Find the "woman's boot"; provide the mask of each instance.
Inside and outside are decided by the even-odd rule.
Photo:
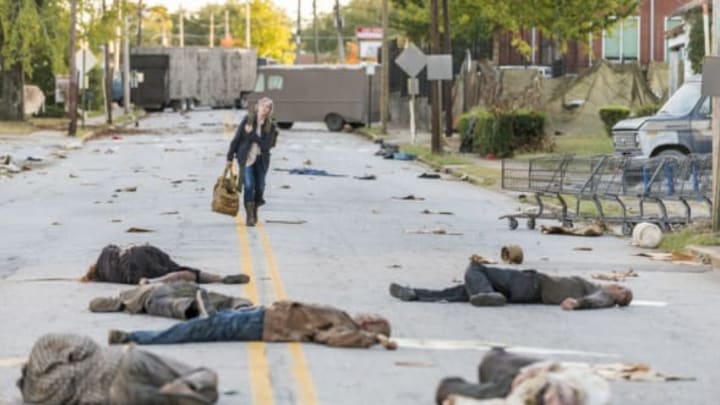
[[[256,206],[255,202],[245,202],[246,218],[246,226],[255,226],[256,222]]]

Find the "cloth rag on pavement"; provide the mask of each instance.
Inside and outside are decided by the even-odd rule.
[[[324,170],[308,168],[295,168],[293,169],[274,169],[277,171],[285,171],[290,174],[297,175],[323,176],[330,177],[347,177],[347,175],[332,174]]]
[[[633,269],[629,269],[624,271],[620,271],[614,270],[609,272],[603,273],[599,273],[591,274],[591,278],[606,281],[624,282],[626,278],[633,277],[637,277],[640,275]]]
[[[559,234],[590,237],[602,236],[604,232],[602,226],[599,224],[596,223],[583,227],[578,228],[561,226],[551,226],[541,225],[541,232],[544,234]]]

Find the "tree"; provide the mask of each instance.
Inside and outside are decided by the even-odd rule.
[[[695,12],[685,18],[690,24],[689,43],[688,58],[691,63],[691,67],[694,74],[698,74],[702,72],[702,67],[705,55],[705,41],[702,14],[698,12]]]
[[[467,40],[479,34],[501,31],[508,31],[513,34],[513,44],[522,53],[530,53],[530,45],[519,36],[522,30],[534,27],[545,36],[553,38],[562,47],[570,41],[580,40],[585,41],[590,33],[597,34],[617,21],[636,12],[641,0],[457,0],[451,2],[450,13],[453,42],[460,36]],[[409,38],[421,43],[429,38],[429,0],[392,0],[397,10],[396,26],[405,27]]]
[[[64,65],[64,54],[68,28],[67,11],[62,0],[0,0],[0,65],[2,69],[0,73],[0,120],[23,120],[23,87],[26,76],[32,77],[34,66],[33,61],[44,56],[53,66],[55,70]]]

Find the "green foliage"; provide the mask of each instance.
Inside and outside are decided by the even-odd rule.
[[[689,36],[689,44],[688,57],[691,62],[691,68],[695,74],[701,73],[703,62],[705,55],[705,43],[703,23],[702,15],[696,12],[688,16],[687,18],[691,25]]]
[[[498,157],[504,157],[511,156],[516,150],[537,150],[543,146],[545,139],[544,129],[546,118],[544,114],[529,110],[519,110],[508,112],[496,111],[492,112],[482,109],[476,109],[462,116],[459,124],[459,128],[463,143],[468,142],[468,137],[472,138],[472,150],[483,155],[492,154]],[[475,123],[471,133],[469,126],[473,119]]]
[[[631,111],[629,107],[615,105],[603,106],[599,111],[599,115],[604,124],[606,132],[608,136],[612,136],[612,127],[618,122],[630,116]]]
[[[632,114],[636,117],[641,117],[652,116],[656,114],[660,107],[660,105],[656,104],[648,104],[637,108]]]
[[[520,51],[529,52],[530,46],[519,36],[522,30],[536,27],[544,36],[553,38],[561,44],[576,40],[586,41],[588,34],[601,34],[602,30],[614,24],[617,20],[636,13],[641,0],[532,0],[458,0],[450,2],[451,35],[454,39],[475,37],[501,30],[513,33],[513,45]],[[398,14],[396,21],[413,41],[427,43],[429,39],[430,25],[430,0],[393,0]]]

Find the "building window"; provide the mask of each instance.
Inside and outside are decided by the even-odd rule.
[[[674,28],[683,24],[683,19],[680,17],[665,17],[665,32],[666,32]],[[670,53],[669,44],[669,39],[665,39],[664,61],[668,62],[668,57]]]
[[[621,63],[629,60],[634,61],[639,60],[640,50],[640,18],[635,16],[624,19],[619,21],[609,29],[603,32],[603,44],[602,49],[604,58],[611,61],[617,61]]]

